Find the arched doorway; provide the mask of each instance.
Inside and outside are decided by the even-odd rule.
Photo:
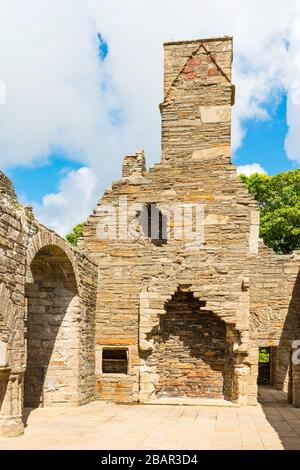
[[[172,397],[230,399],[232,387],[232,367],[230,367],[230,355],[227,340],[226,324],[211,312],[204,310],[205,303],[195,298],[191,292],[178,289],[165,307],[166,313],[160,317],[160,324],[156,331],[152,331],[151,337],[154,341],[154,350],[147,360],[148,366],[154,366],[159,378],[156,384],[156,394],[157,398]]]
[[[80,301],[78,296],[76,279],[71,262],[63,250],[55,245],[48,245],[38,251],[30,265],[30,270],[27,274],[27,280],[25,293],[27,305],[25,323],[26,345],[26,364],[24,395],[24,405],[31,408],[41,406],[65,404],[69,403],[76,404],[78,400],[79,340],[80,316]]]

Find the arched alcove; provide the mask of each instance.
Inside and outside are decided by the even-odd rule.
[[[78,400],[79,340],[80,300],[78,295],[76,279],[71,262],[65,252],[59,247],[52,245],[47,245],[39,250],[33,258],[27,273],[27,279],[25,292],[26,298],[25,330],[26,336],[26,366],[24,390],[24,406],[33,407],[71,403],[76,404]]]
[[[232,379],[233,367],[231,367],[229,348],[226,337],[227,333],[226,324],[211,312],[205,310],[205,303],[195,298],[191,292],[179,288],[165,306],[165,314],[160,315],[159,325],[152,330],[146,339],[153,340],[153,350],[147,359],[147,365],[155,368],[158,379],[155,385],[155,393],[158,398],[165,397],[212,398],[218,399],[223,398],[230,399],[232,390]]]

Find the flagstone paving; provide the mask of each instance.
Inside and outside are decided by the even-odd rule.
[[[77,408],[41,408],[27,412],[28,416],[25,435],[15,438],[0,439],[0,449],[56,449],[141,450],[155,450],[159,449],[170,450],[222,450],[226,449],[241,450],[276,450],[289,449],[300,450],[300,409],[294,408],[282,400],[281,391],[277,396],[279,401],[274,400],[274,395],[268,395],[269,391],[265,390],[265,402],[255,407],[240,408],[232,407],[158,405],[120,405],[96,402]]]

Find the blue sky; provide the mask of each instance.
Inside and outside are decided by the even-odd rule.
[[[60,181],[72,170],[77,170],[83,166],[82,162],[73,160],[65,156],[63,152],[56,151],[48,155],[46,159],[47,164],[37,164],[33,166],[17,166],[12,168],[8,167],[4,169],[7,175],[12,180],[20,201],[27,204],[33,203],[41,204],[44,196],[48,194],[56,193],[59,189]],[[109,53],[109,46],[100,33],[97,34],[98,43],[98,53],[100,61],[104,62]],[[118,124],[120,120],[119,113],[116,111],[111,113],[111,118],[112,122]],[[43,157],[43,163],[45,160]]]
[[[60,180],[71,170],[77,170],[83,165],[78,162],[66,159],[63,154],[50,154],[47,164],[30,167],[19,166],[5,169],[5,173],[12,179],[18,196],[21,202],[29,204],[34,201],[41,204],[43,196],[56,192],[58,190]]]
[[[47,164],[37,164],[34,166],[20,166],[4,169],[6,173],[12,180],[18,196],[21,202],[30,204],[32,201],[41,205],[44,195],[55,193],[59,190],[59,184],[62,178],[72,170],[77,170],[83,166],[82,162],[76,161],[66,157],[63,152],[57,152],[50,153],[46,158]],[[101,63],[105,60],[109,52],[109,48],[107,43],[99,32],[97,36],[98,42],[98,53]],[[113,114],[111,119],[117,119]]]
[[[286,107],[287,103],[286,95],[282,95],[281,100],[277,106],[270,105],[266,107],[269,113],[270,119],[264,120],[257,120],[253,119],[245,122],[246,135],[241,146],[237,151],[233,159],[234,164],[239,165],[258,163],[271,175],[294,169],[298,167],[297,163],[288,159],[284,148],[286,136],[288,131],[287,120],[286,121],[287,111]]]

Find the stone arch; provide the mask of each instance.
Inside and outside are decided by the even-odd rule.
[[[159,327],[154,329],[150,334],[154,339],[154,349],[148,360],[149,364],[155,364],[159,377],[158,381],[155,386],[157,397],[217,398],[218,399],[231,396],[230,384],[231,376],[228,361],[229,357],[228,350],[226,324],[211,312],[201,310],[206,303],[195,298],[190,290],[179,288],[166,305],[166,313],[160,316]]]
[[[140,328],[139,329],[139,346],[141,351],[151,351],[152,347],[151,342],[146,337],[149,332],[158,324],[160,315],[164,315],[166,303],[172,299],[178,289],[186,289],[190,291],[196,299],[200,300],[205,303],[203,310],[211,311],[221,320],[226,324],[233,344],[235,343],[235,349],[239,347],[242,342],[248,342],[248,336],[240,335],[238,331],[239,324],[233,322],[232,317],[223,314],[223,301],[211,301],[205,292],[202,291],[198,284],[188,283],[184,280],[179,281],[175,279],[172,281],[168,280],[166,285],[166,283],[161,282],[160,286],[146,286],[142,289],[140,294],[139,319]],[[244,316],[248,316],[249,289],[244,289],[244,279],[241,283],[241,292],[239,302],[239,311],[244,310]]]
[[[39,251],[43,248],[47,246],[53,246],[61,249],[65,254],[69,260],[73,268],[75,276],[78,286],[80,286],[78,275],[78,272],[76,264],[75,251],[67,242],[55,233],[45,229],[37,231],[39,232],[31,238],[27,247],[27,255],[26,260],[27,272],[34,258]]]
[[[42,232],[36,236],[32,242],[28,252],[25,291],[27,303],[25,315],[26,338],[26,364],[24,394],[24,404],[29,407],[33,407],[62,404],[79,404],[80,332],[80,325],[82,309],[77,280],[75,259],[69,247],[58,237],[51,233],[47,234]]]
[[[222,376],[217,379],[221,385],[219,386],[218,393],[212,393],[210,397],[220,398],[221,396],[226,399],[238,402],[245,401],[246,390],[240,391],[240,380],[236,377],[241,372],[245,375],[244,368],[241,367],[239,353],[239,348],[241,345],[238,341],[239,335],[236,329],[236,325],[229,321],[229,319],[218,314],[208,306],[209,304],[206,300],[202,300],[199,291],[194,292],[192,284],[174,282],[163,294],[157,290],[146,290],[141,292],[140,305],[140,340],[139,345],[141,361],[140,394],[140,401],[148,401],[157,398],[157,385],[160,381],[159,367],[150,358],[152,354],[156,354],[157,350],[157,337],[162,324],[168,313],[168,306],[179,291],[185,292],[193,301],[199,305],[199,319],[201,314],[205,317],[208,323],[213,321],[215,330],[220,325],[223,344],[223,349],[226,350],[226,356],[221,373]],[[209,393],[199,393],[198,396],[209,397]],[[196,397],[196,393],[189,395]]]

